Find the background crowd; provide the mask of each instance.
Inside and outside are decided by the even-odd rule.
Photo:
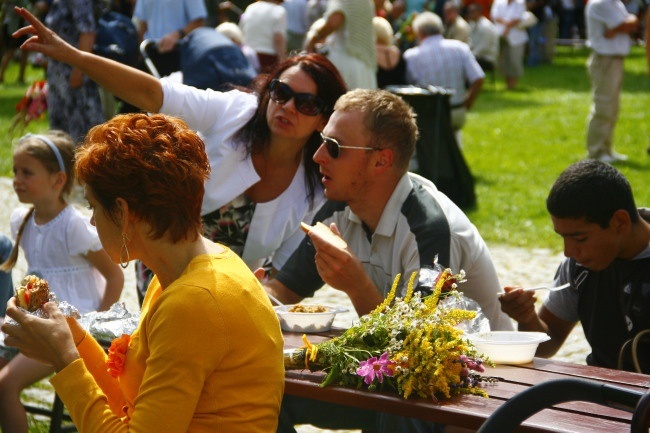
[[[644,43],[646,3],[641,0],[615,1],[616,9],[598,11],[580,0],[360,0],[262,0],[258,1],[186,0],[175,2],[172,9],[148,0],[4,0],[2,12],[2,37],[3,55],[0,67],[0,82],[9,63],[14,58],[22,64],[18,80],[23,80],[27,53],[15,50],[21,41],[10,37],[22,22],[12,11],[13,6],[27,6],[66,40],[82,50],[92,51],[94,34],[101,31],[99,20],[107,8],[130,19],[134,22],[133,39],[154,41],[146,59],[140,57],[138,69],[163,76],[176,72],[184,83],[199,87],[221,88],[224,83],[247,86],[258,73],[266,73],[290,55],[303,51],[325,53],[340,72],[348,88],[384,88],[390,85],[436,86],[455,90],[451,99],[452,123],[458,144],[462,144],[461,129],[487,78],[493,82],[496,75],[503,77],[507,89],[515,89],[526,68],[552,62],[555,47],[560,44],[590,45],[595,55],[589,66],[594,104],[589,116],[586,142],[587,156],[609,162],[624,160],[626,156],[613,151],[612,135],[616,122],[620,89],[623,80],[622,61],[615,67],[616,73],[604,69],[602,56],[626,56],[630,44]],[[135,112],[139,109],[121,100],[116,108],[113,96],[74,70],[52,61],[48,65],[48,102],[51,127],[65,131],[79,141],[88,129],[117,113]],[[618,27],[617,13],[625,17],[626,26],[605,37],[601,28]],[[222,50],[230,41],[243,53],[244,60]],[[600,76],[608,77],[606,87]],[[227,62],[237,66],[221,66]],[[589,15],[592,19],[590,34]]]

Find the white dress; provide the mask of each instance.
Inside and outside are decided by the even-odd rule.
[[[60,301],[67,301],[78,309],[81,314],[96,310],[100,304],[105,286],[105,280],[99,271],[83,256],[91,251],[98,251],[102,249],[95,227],[90,224],[89,219],[69,205],[53,219],[42,226],[35,223],[33,213],[29,218],[22,235],[20,245],[24,252],[28,267],[27,274],[35,274],[47,280],[52,291]],[[15,240],[18,229],[29,209],[22,207],[13,211],[10,221],[12,235]]]
[[[337,68],[350,90],[358,88],[369,89],[377,88],[376,70],[377,68],[374,32],[372,25],[372,19],[374,15],[374,4],[368,0],[329,0],[325,17],[337,12],[342,13],[345,17],[344,24],[327,38],[327,43],[329,51],[328,58]]]

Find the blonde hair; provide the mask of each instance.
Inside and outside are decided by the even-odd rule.
[[[238,25],[232,22],[224,22],[217,26],[216,30],[231,40],[238,45],[242,45],[243,41],[243,35],[242,31]]]
[[[392,149],[394,156],[394,164],[400,170],[406,173],[411,158],[414,152],[419,133],[416,121],[416,114],[412,107],[400,97],[386,90],[354,89],[341,96],[335,104],[334,110],[341,112],[359,112],[364,114],[363,125],[371,135],[374,142],[379,143],[379,147]]]
[[[43,134],[37,135],[29,134],[21,138],[15,146],[13,151],[14,155],[22,153],[26,154],[38,160],[50,174],[55,174],[62,171],[66,176],[66,180],[61,192],[62,199],[71,192],[74,181],[74,156],[75,152],[74,141],[71,136],[62,131],[52,130]],[[5,262],[0,265],[0,271],[8,272],[14,267],[17,261],[20,241],[27,222],[34,212],[33,206],[26,214],[21,223],[18,230],[13,248],[9,256]],[[57,149],[52,149],[49,145],[54,145]]]
[[[381,44],[388,45],[392,45],[394,37],[394,32],[392,27],[390,23],[383,17],[375,16],[372,22],[374,29],[376,37],[376,42]]]

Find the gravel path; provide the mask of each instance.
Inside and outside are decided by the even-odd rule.
[[[518,248],[502,245],[490,245],[489,247],[502,285],[513,285],[530,286],[547,283],[551,281],[562,254],[545,249],[530,249]],[[317,292],[313,302],[346,306],[350,310],[336,317],[335,326],[348,326],[357,317],[348,298],[339,291],[327,287]],[[562,360],[581,364],[585,363],[584,358],[589,349],[579,325],[574,331],[555,358]],[[11,179],[0,177],[0,232],[9,235],[9,218],[12,210],[19,204],[12,187]],[[125,286],[121,298],[132,312],[138,308],[133,268],[131,264],[125,271]],[[24,274],[26,266],[22,254],[14,271],[14,282]],[[307,426],[302,426],[298,428],[298,433],[305,433],[328,432]],[[84,207],[78,206],[83,212],[87,212]],[[546,295],[542,293],[538,296],[542,298]]]

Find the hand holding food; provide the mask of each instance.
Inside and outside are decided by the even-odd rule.
[[[18,306],[30,312],[34,312],[43,306],[49,299],[49,294],[50,294],[48,282],[34,275],[27,275],[22,281],[20,287],[16,289],[16,295]]]
[[[342,238],[338,236],[326,225],[321,222],[317,222],[313,227],[301,221],[301,229],[306,233],[315,233],[322,239],[326,241],[336,247],[340,249],[345,249],[349,246]]]

